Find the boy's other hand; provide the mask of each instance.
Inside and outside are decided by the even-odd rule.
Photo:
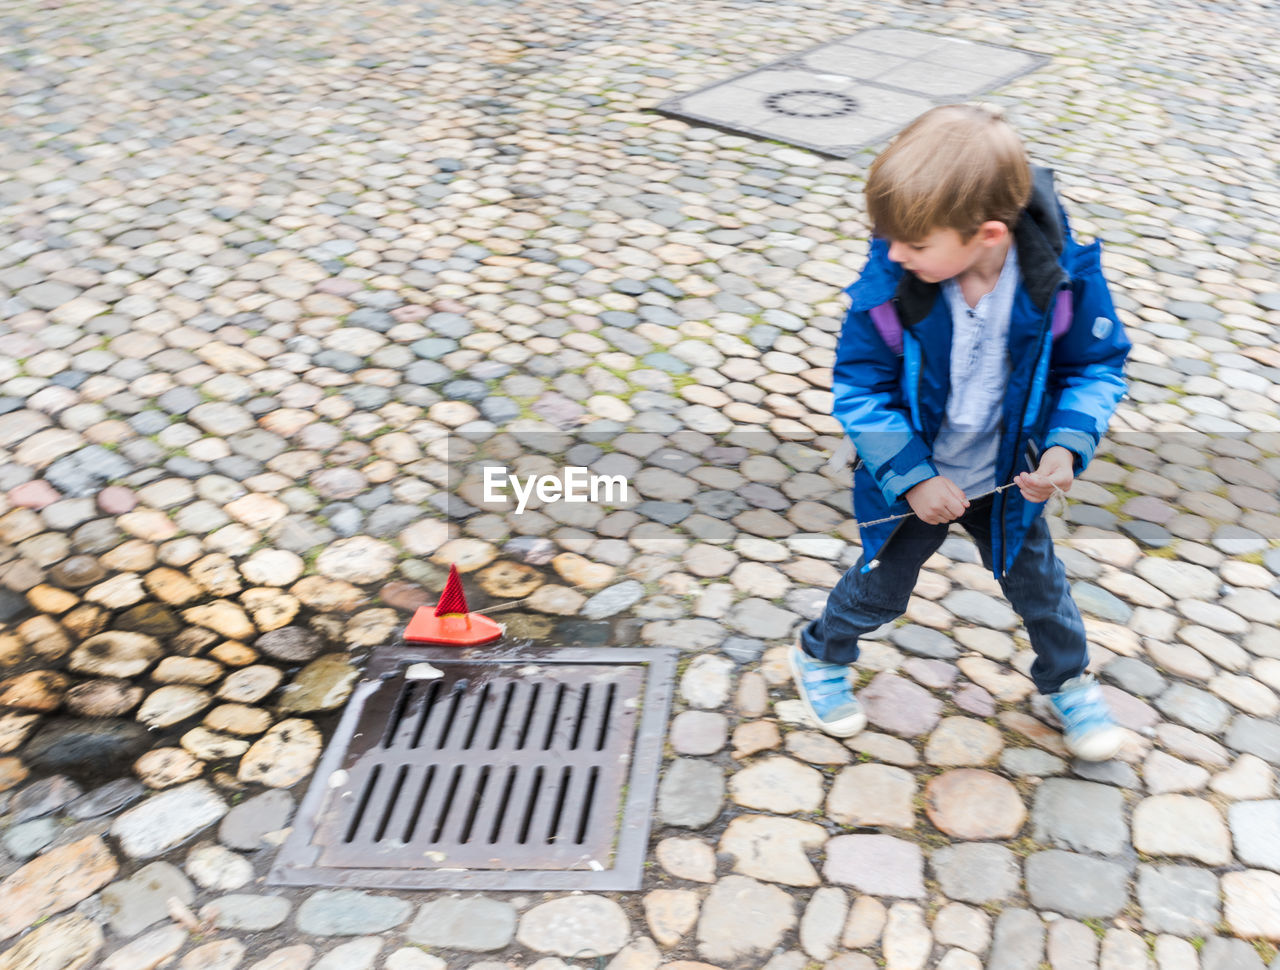
[[[1047,501],[1055,491],[1055,487],[1065,493],[1069,490],[1074,480],[1074,454],[1066,448],[1055,446],[1045,451],[1035,472],[1022,472],[1014,478],[1014,484],[1018,486],[1024,498],[1031,502],[1038,503]]]
[[[950,522],[960,517],[969,506],[969,502],[964,493],[954,482],[943,476],[936,476],[920,483],[908,490],[905,496],[914,513],[926,524],[938,524]]]

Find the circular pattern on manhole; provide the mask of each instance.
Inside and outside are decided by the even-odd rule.
[[[852,97],[836,92],[813,89],[798,89],[772,93],[763,101],[767,108],[776,113],[795,117],[812,118],[824,118],[844,116],[856,113],[859,109],[859,102]]]

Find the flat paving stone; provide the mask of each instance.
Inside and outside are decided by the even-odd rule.
[[[1187,936],[1206,935],[1212,932],[1219,920],[1221,907],[1217,877],[1209,871],[1191,866],[1177,865],[1139,865],[1137,877],[1137,898],[1143,912],[1143,925],[1151,931]]]
[[[720,813],[724,803],[725,785],[723,769],[711,762],[677,757],[668,765],[659,787],[657,806],[659,819],[663,824],[695,829],[699,829],[711,823]]]
[[[964,768],[947,771],[931,779],[925,788],[925,809],[932,823],[946,834],[963,839],[1009,838],[1017,834],[1026,819],[1026,808],[1013,785],[994,773],[977,769]]]
[[[316,936],[357,936],[386,931],[402,923],[408,916],[412,908],[408,901],[389,896],[381,896],[357,890],[322,890],[313,894],[299,905],[295,919],[299,931]]]
[[[703,902],[696,933],[699,956],[707,960],[725,964],[771,952],[798,922],[794,900],[777,886],[770,886],[741,875],[729,875],[716,883]]]
[[[465,897],[450,896],[432,900],[423,904],[406,932],[409,941],[424,946],[475,952],[484,952],[500,950],[507,946],[515,936],[518,912],[508,902],[478,896]]]
[[[1218,810],[1208,801],[1188,795],[1162,794],[1143,799],[1134,809],[1132,825],[1134,846],[1138,851],[1157,856],[1175,856],[1192,858],[1209,865],[1225,865],[1231,860],[1231,840],[1226,824]]]
[[[1125,906],[1128,896],[1128,870],[1120,864],[1064,851],[1053,849],[1029,855],[1025,864],[1028,895],[1036,907],[1078,918],[1107,918],[1115,916]]]
[[[1005,900],[1017,891],[1020,879],[1020,868],[1017,856],[1005,846],[989,843],[958,843],[935,850],[930,857],[930,864],[947,899],[980,904]]]
[[[820,884],[818,874],[809,860],[809,853],[825,844],[829,836],[822,827],[806,820],[744,815],[731,820],[720,841],[718,851],[733,857],[734,871],[759,880],[795,886],[816,886]]]
[[[623,910],[616,902],[601,896],[583,895],[556,899],[535,906],[520,915],[516,937],[522,945],[534,951],[572,958],[588,958],[611,955],[624,947],[630,935],[630,923]]]
[[[1032,809],[1032,836],[1036,841],[1051,843],[1065,849],[1114,856],[1121,854],[1128,845],[1128,828],[1124,815],[1124,795],[1118,788],[1086,781],[1050,778],[1037,788]]]
[[[848,886],[862,893],[915,899],[924,898],[923,871],[923,857],[917,845],[888,835],[846,835],[832,838],[827,845],[823,876],[827,881]]]

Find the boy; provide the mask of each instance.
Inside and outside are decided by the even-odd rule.
[[[922,564],[941,546],[952,520],[964,525],[1025,625],[1035,654],[1030,677],[1058,712],[1069,751],[1086,761],[1108,760],[1124,740],[1090,674],[1084,627],[1042,516],[1043,504],[1057,488],[1065,493],[1090,459],[1124,390],[1122,369],[1129,347],[1101,272],[1098,243],[1082,247],[1073,240],[1047,170],[1032,170],[1018,136],[996,113],[970,104],[935,107],[905,128],[870,168],[865,196],[875,235],[866,268],[847,292],[853,301],[839,340],[833,378],[834,411],[855,446],[854,511],[862,526],[863,557],[834,587],[822,615],[804,628],[790,658],[793,678],[811,716],[827,734],[848,738],[867,723],[848,681],[849,667],[858,657],[858,638],[903,614]]]

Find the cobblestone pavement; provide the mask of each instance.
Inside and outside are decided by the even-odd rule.
[[[533,968],[851,970],[1280,968],[1280,633],[1280,354],[1275,115],[1280,17],[1271,3],[919,2],[872,0],[420,3],[30,2],[3,9],[0,260],[0,970]],[[1051,55],[1049,64],[992,95],[1058,176],[1079,234],[1098,236],[1133,343],[1132,388],[1107,447],[1054,520],[1108,694],[1130,735],[1121,759],[1101,766],[1072,763],[1032,697],[1026,639],[966,540],[956,535],[929,564],[905,619],[868,644],[860,670],[872,728],[843,745],[806,727],[781,657],[796,627],[858,553],[843,473],[824,463],[836,444],[827,388],[845,286],[866,251],[860,192],[869,153],[841,163],[664,118],[646,110],[668,97],[868,25],[928,29]],[[320,749],[371,645],[392,641],[413,607],[433,600],[453,562],[475,598],[532,642],[669,644],[685,651],[643,893],[464,894],[280,889],[262,881]],[[487,434],[528,475],[570,462],[630,477],[639,495],[615,507],[478,510],[470,480],[451,497],[445,435],[454,429]]]

